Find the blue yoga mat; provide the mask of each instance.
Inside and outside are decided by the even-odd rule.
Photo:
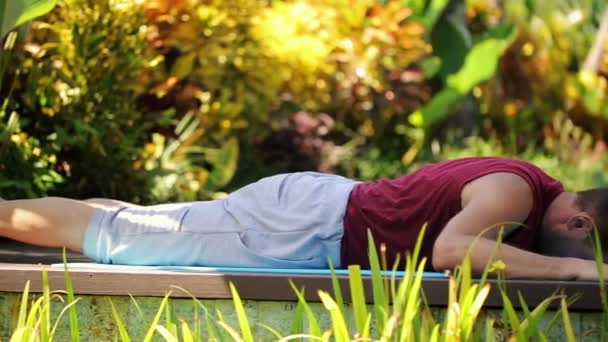
[[[170,271],[183,272],[206,273],[250,273],[273,274],[319,275],[330,275],[332,270],[326,269],[287,269],[265,268],[250,268],[228,267],[206,267],[184,266],[145,266],[123,265],[88,263],[67,263],[68,269],[84,269],[133,271]],[[423,272],[423,278],[447,278],[446,273],[432,272]],[[348,275],[348,270],[344,269],[339,269],[334,271],[336,275]],[[371,276],[371,270],[362,270],[361,273],[364,276]],[[396,271],[394,276],[401,277],[405,275],[405,271]],[[382,271],[381,274],[388,277],[394,273],[391,271]],[[63,268],[63,264],[52,264],[51,268]]]

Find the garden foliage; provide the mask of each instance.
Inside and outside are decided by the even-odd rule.
[[[502,154],[552,161],[544,164],[552,174],[566,175],[574,189],[607,183],[601,172],[608,162],[605,152],[608,67],[606,49],[608,17],[603,0],[567,1],[403,0],[313,0],[289,1],[233,0],[226,1],[168,0],[61,0],[49,15],[35,20],[18,35],[8,35],[2,55],[2,96],[5,100],[0,115],[0,195],[10,198],[55,195],[74,197],[111,197],[143,203],[213,198],[267,174],[307,169],[335,172],[363,179],[398,175],[426,162],[459,155]]]

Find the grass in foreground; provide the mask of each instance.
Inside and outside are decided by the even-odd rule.
[[[281,332],[262,322],[256,324],[267,330],[279,341],[303,340],[316,341],[507,341],[548,341],[550,332],[560,324],[564,333],[563,341],[576,341],[583,336],[576,336],[568,307],[575,298],[567,298],[562,294],[556,294],[546,299],[534,308],[530,309],[520,293],[517,300],[522,311],[515,311],[513,299],[508,297],[502,270],[505,266],[501,261],[489,262],[482,277],[476,281],[472,276],[468,252],[463,262],[449,278],[448,300],[443,319],[438,320],[428,306],[422,288],[422,272],[427,261],[419,256],[421,241],[419,237],[415,250],[405,257],[405,276],[399,279],[395,276],[382,277],[380,271],[387,266],[382,253],[378,254],[370,234],[369,244],[373,300],[371,306],[366,304],[362,277],[359,266],[349,266],[349,286],[351,301],[347,309],[338,278],[332,274],[333,294],[318,290],[319,298],[331,319],[328,329],[321,329],[330,322],[321,322],[304,296],[304,289],[299,289],[292,283],[298,302],[293,315],[291,331]],[[211,312],[192,295],[195,306],[193,323],[175,317],[171,309],[170,292],[164,297],[153,319],[147,327],[144,342],[159,338],[169,341],[255,341],[252,326],[236,288],[230,284],[238,326],[229,325],[222,312]],[[72,341],[80,341],[80,329],[78,323],[77,304],[67,267],[65,273],[66,293],[62,295],[50,291],[47,275],[43,268],[43,294],[35,299],[29,300],[29,281],[25,286],[10,341],[55,341],[58,324],[68,312],[70,319],[70,335]],[[482,313],[483,306],[492,288],[487,279],[491,271],[498,275],[498,289],[503,301],[501,324],[491,317]],[[587,338],[603,339],[608,326],[608,304],[604,282],[600,281],[601,296],[604,309],[602,328],[592,332],[580,332]],[[115,341],[132,341],[129,330],[113,303],[111,304],[116,330]],[[51,307],[59,299],[65,302],[55,321],[51,320]],[[559,310],[553,313],[548,323],[540,319],[548,313],[550,303],[559,302]],[[597,231],[594,236],[598,266],[602,261],[602,254]],[[144,317],[137,302],[132,303]]]

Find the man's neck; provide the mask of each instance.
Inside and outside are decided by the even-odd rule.
[[[564,215],[569,216],[568,211],[573,208],[573,205],[576,199],[576,193],[572,192],[562,192],[550,203],[545,212],[543,218],[543,226],[555,221],[558,220],[558,216]]]

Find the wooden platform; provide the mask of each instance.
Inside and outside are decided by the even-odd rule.
[[[175,289],[180,286],[199,298],[231,299],[228,283],[233,282],[244,299],[271,301],[293,301],[297,300],[289,283],[290,278],[298,287],[305,287],[307,300],[318,301],[317,290],[332,292],[330,277],[317,275],[234,273],[198,273],[163,271],[136,271],[88,269],[72,269],[70,272],[75,290],[80,295],[110,295],[163,296],[169,291],[173,291],[173,297],[186,297],[190,295]],[[21,292],[26,281],[30,279],[33,292],[41,292],[41,266],[61,262],[61,249],[40,248],[6,240],[0,240],[0,292]],[[532,308],[546,298],[562,291],[569,296],[580,295],[579,299],[571,305],[571,310],[598,311],[602,309],[598,284],[593,282],[512,280],[507,283],[507,291],[516,306],[518,302],[518,291]],[[448,299],[448,282],[444,279],[425,279],[422,285],[430,306],[445,306]],[[62,268],[47,268],[52,289],[57,290],[64,288],[64,276]],[[493,283],[493,288],[486,302],[486,307],[502,307],[502,301],[497,290],[497,284]],[[90,259],[75,253],[68,253],[68,262],[90,262]],[[348,277],[342,276],[340,282],[346,298],[349,297]],[[364,277],[367,298],[371,300],[371,279]]]

